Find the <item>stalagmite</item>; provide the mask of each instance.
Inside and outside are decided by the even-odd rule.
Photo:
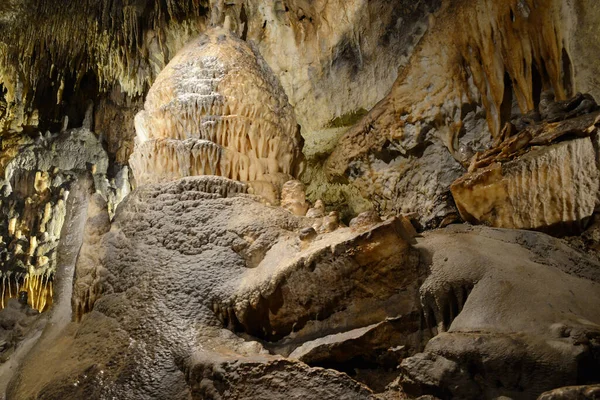
[[[145,110],[136,115],[135,124],[137,134],[135,150],[130,161],[137,185],[175,180],[186,176],[217,175],[240,181],[263,181],[278,187],[299,173],[302,167],[301,140],[293,111],[282,88],[260,55],[250,46],[222,28],[215,28],[187,45],[158,76],[146,99]]]
[[[306,202],[305,187],[300,181],[290,180],[283,185],[282,192],[281,206],[295,215],[300,216],[305,216],[310,205]]]

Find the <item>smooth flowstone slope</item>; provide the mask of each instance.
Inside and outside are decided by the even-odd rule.
[[[431,394],[443,398],[482,399],[503,396],[515,399],[534,399],[543,392],[561,386],[600,382],[600,265],[597,259],[570,248],[561,240],[537,232],[454,225],[444,230],[427,233],[417,246],[425,252],[431,272],[420,288],[421,299],[428,324],[439,333],[427,345],[424,352],[405,359],[401,364],[403,374],[400,379],[406,391],[414,395]]]

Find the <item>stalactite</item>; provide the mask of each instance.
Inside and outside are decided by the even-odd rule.
[[[34,272],[25,273],[7,273],[0,273],[0,290],[1,294],[0,303],[0,309],[6,308],[9,299],[22,299],[26,294],[27,303],[30,307],[42,313],[51,306],[53,302],[53,274],[38,274]]]
[[[475,6],[469,2],[447,3],[436,14],[434,22],[414,53],[408,65],[401,69],[398,79],[388,95],[365,118],[346,133],[325,164],[326,175],[331,180],[346,179],[350,165],[357,160],[366,160],[370,154],[377,154],[388,143],[399,149],[402,154],[409,154],[420,142],[441,141],[458,161],[456,144],[460,135],[464,133],[465,106],[476,104],[484,110],[492,141],[499,136],[502,126],[502,106],[506,96],[514,96],[522,114],[537,108],[541,90],[554,89],[558,99],[563,99],[570,94],[564,76],[573,73],[562,69],[569,64],[563,61],[569,54],[569,30],[564,18],[564,1],[553,0],[536,5],[534,0],[481,0]],[[374,174],[362,173],[365,182],[353,181],[371,198],[377,184],[368,177]]]
[[[4,120],[0,119],[0,127],[31,125],[30,116],[24,114],[32,105],[36,90],[46,84],[55,93],[57,101],[61,102],[67,77],[76,85],[88,71],[95,71],[101,90],[107,90],[118,83],[125,92],[132,96],[141,95],[154,80],[156,71],[165,65],[152,65],[152,61],[138,57],[140,53],[147,53],[150,44],[145,40],[147,32],[156,32],[159,37],[164,36],[162,30],[168,28],[176,35],[180,35],[182,44],[196,33],[208,11],[208,0],[157,0],[126,5],[121,2],[101,2],[90,0],[78,1],[70,0],[57,2],[46,0],[35,0],[26,6],[22,6],[20,18],[29,21],[26,25],[15,23],[3,26],[3,34],[0,40],[0,82],[7,91],[5,97],[9,107],[13,106],[21,110],[11,110]],[[169,55],[171,45],[157,40],[158,51]],[[191,20],[198,21],[200,25],[187,23]],[[80,40],[73,41],[74,36]]]

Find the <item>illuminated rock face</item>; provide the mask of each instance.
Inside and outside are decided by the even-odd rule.
[[[93,133],[85,129],[79,129],[56,135],[48,134],[17,147],[17,156],[4,166],[0,180],[0,266],[0,309],[4,308],[10,299],[18,297],[40,312],[48,308],[53,303],[53,284],[56,272],[61,263],[59,254],[63,229],[69,218],[72,188],[80,181],[89,176],[98,191],[106,195],[109,184],[106,178],[108,159],[101,145]]]
[[[130,162],[138,185],[175,180],[186,176],[217,175],[234,180],[268,182],[278,186],[299,173],[302,164],[301,139],[293,111],[279,83],[261,57],[247,43],[236,38],[226,30],[220,28],[209,31],[185,47],[160,74],[148,94],[144,110],[137,115],[135,122],[137,136],[135,150]]]
[[[559,101],[565,99],[575,90],[571,50],[567,45],[570,41],[569,14],[563,2],[552,0],[539,6],[532,0],[480,0],[475,8],[472,3],[446,4],[436,13],[435,19],[387,96],[343,136],[323,167],[331,182],[348,180],[383,213],[417,213],[419,222],[424,226],[436,226],[442,218],[454,212],[448,191],[449,184],[463,174],[461,163],[469,154],[488,147],[489,141],[497,138],[503,126],[511,117],[537,108],[542,90],[553,88]]]
[[[598,143],[597,128],[593,121],[597,117],[595,113],[559,123],[534,125],[511,137],[486,152],[477,154],[470,166],[470,172],[454,182],[451,188],[454,199],[463,219],[472,223],[482,223],[493,227],[526,229],[538,229],[561,233],[579,233],[586,225],[599,203],[600,176],[597,165],[597,156]],[[564,139],[573,136],[578,138],[571,140]]]
[[[596,156],[591,138],[582,138],[539,149],[531,152],[521,158],[502,165],[497,163],[457,181],[453,187],[453,193],[462,216],[470,222],[487,224],[495,227],[529,229],[537,229],[551,227],[556,224],[571,223],[577,224],[592,216],[597,200],[599,177],[595,161]]]

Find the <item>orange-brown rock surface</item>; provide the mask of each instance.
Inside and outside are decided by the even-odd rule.
[[[538,107],[543,88],[554,88],[557,98],[561,100],[572,94],[574,75],[568,44],[572,33],[568,17],[569,11],[561,1],[550,1],[539,7],[534,1],[518,0],[495,1],[485,0],[474,6],[466,2],[445,2],[432,18],[430,27],[389,93],[358,123],[343,136],[323,168],[331,181],[348,180],[357,187],[365,198],[370,198],[383,213],[419,212],[419,222],[425,225],[437,221],[453,211],[447,187],[462,174],[460,164],[473,153],[484,149],[499,135],[504,124],[516,113],[525,113]]]
[[[595,122],[599,114],[595,113],[558,123],[543,123],[529,127],[513,136],[508,137],[494,148],[474,156],[467,174],[454,182],[451,188],[454,199],[463,219],[472,223],[482,223],[494,227],[525,229],[543,229],[566,233],[583,229],[599,204],[600,176],[597,163],[598,155],[598,137]]]

